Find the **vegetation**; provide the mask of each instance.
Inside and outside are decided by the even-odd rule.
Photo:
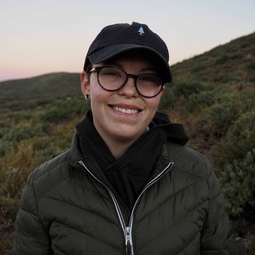
[[[190,137],[189,145],[210,158],[220,182],[226,200],[228,212],[235,227],[243,232],[247,239],[247,244],[250,254],[254,254],[255,248],[255,178],[255,103],[255,32],[253,34],[234,40],[225,45],[219,46],[203,54],[177,64],[172,67],[174,80],[172,84],[167,84],[165,93],[160,104],[160,110],[168,113],[173,122],[182,123]],[[14,222],[19,206],[19,199],[27,178],[37,165],[63,152],[69,148],[76,124],[84,115],[89,106],[85,101],[80,91],[79,74],[55,73],[28,79],[0,82],[0,98],[1,102],[0,117],[0,248],[0,254],[9,254],[13,243]]]

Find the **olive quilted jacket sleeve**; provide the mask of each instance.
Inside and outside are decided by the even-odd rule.
[[[19,211],[17,215],[16,222],[16,241],[13,250],[13,255],[49,255],[53,254],[50,244],[50,239],[46,229],[41,222],[41,221],[37,215],[37,207],[34,196],[34,192],[32,187],[33,183],[31,178],[29,178],[28,182],[23,190]]]

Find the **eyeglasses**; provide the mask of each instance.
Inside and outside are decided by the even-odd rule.
[[[125,86],[126,82],[127,82],[129,77],[134,79],[134,84],[136,89],[141,96],[148,98],[152,98],[158,95],[161,91],[163,86],[162,81],[157,75],[144,73],[145,74],[135,75],[126,73],[125,71],[119,68],[108,66],[104,66],[100,67],[95,67],[91,69],[90,73],[97,72],[97,80],[99,84],[104,90],[113,92],[118,90]]]

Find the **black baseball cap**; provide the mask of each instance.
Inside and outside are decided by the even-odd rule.
[[[90,46],[87,53],[85,60],[84,67],[84,72],[89,64],[89,63],[96,64],[101,63],[111,58],[116,56],[121,53],[136,49],[148,53],[148,56],[152,57],[155,62],[155,66],[160,70],[160,73],[163,83],[172,82],[172,76],[170,68],[168,63],[169,59],[169,53],[167,47],[165,43],[157,34],[150,30],[146,24],[141,24],[134,21],[131,25],[124,23],[115,24],[104,27],[94,40]]]

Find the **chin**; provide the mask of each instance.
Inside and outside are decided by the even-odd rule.
[[[120,131],[120,129],[114,133],[114,134],[117,139],[117,140],[122,141],[120,140],[124,141],[128,141],[128,142],[137,140],[142,134],[146,132],[146,128],[145,127],[144,131],[136,131],[138,130],[134,131],[121,129]]]

